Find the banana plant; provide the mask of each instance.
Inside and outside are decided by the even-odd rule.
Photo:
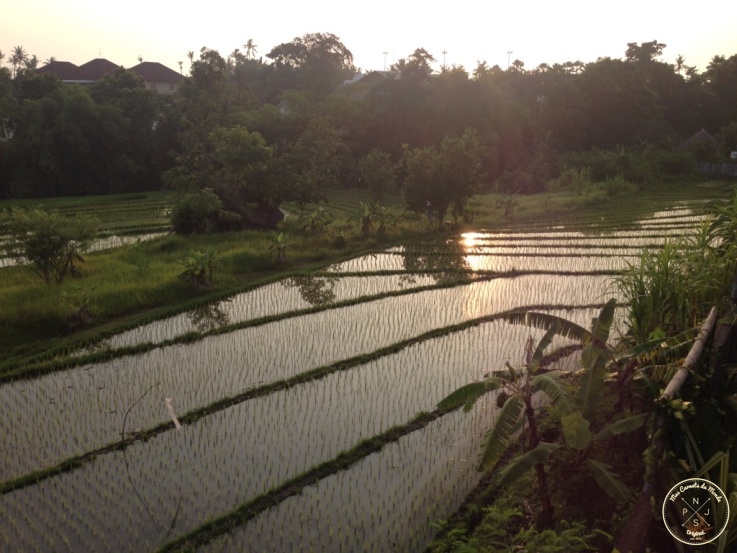
[[[324,230],[326,226],[332,223],[335,219],[331,212],[322,206],[319,206],[311,212],[303,212],[300,216],[300,222],[304,231],[309,230],[311,234],[317,234]]]
[[[271,237],[272,243],[269,248],[271,250],[276,250],[276,261],[279,265],[287,262],[287,256],[286,251],[288,246],[292,244],[287,235],[282,232],[276,233],[274,230]]]
[[[184,270],[181,274],[181,276],[191,282],[196,288],[209,288],[212,284],[212,276],[213,270],[217,265],[216,252],[212,251],[202,251],[191,249],[190,255],[177,262],[183,266]]]
[[[487,433],[482,447],[479,470],[490,470],[496,466],[523,422],[527,423],[529,439],[528,450],[515,459],[497,474],[496,484],[502,486],[509,485],[534,467],[538,481],[542,509],[541,520],[551,520],[553,513],[547,482],[545,464],[550,456],[563,447],[575,453],[576,464],[585,466],[602,489],[618,502],[624,502],[631,496],[628,488],[605,463],[589,458],[589,449],[593,443],[639,428],[647,421],[647,414],[641,414],[610,424],[595,434],[590,430],[590,420],[601,399],[610,366],[616,366],[615,352],[606,344],[617,303],[611,299],[593,321],[591,331],[569,321],[546,313],[522,312],[503,315],[501,318],[513,324],[520,324],[545,329],[546,333],[533,350],[533,341],[528,341],[526,365],[518,369],[508,363],[505,370],[491,372],[484,380],[461,387],[440,402],[438,407],[449,407],[463,404],[468,411],[482,395],[493,390],[504,389],[499,397],[504,398],[494,424]],[[546,357],[545,351],[556,335],[576,339],[581,345],[581,369],[572,373],[547,369],[549,359],[557,357],[554,353]],[[541,440],[538,433],[538,409],[532,404],[532,396],[539,392],[546,394],[550,405],[558,414],[562,440],[558,443],[548,443]]]

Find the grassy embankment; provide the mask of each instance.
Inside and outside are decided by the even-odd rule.
[[[296,216],[288,217],[281,227],[288,239],[287,263],[276,263],[273,234],[253,231],[191,237],[167,236],[106,251],[89,253],[80,267],[82,276],[49,286],[23,266],[0,269],[0,347],[5,353],[0,372],[12,370],[31,356],[46,355],[65,350],[74,342],[94,340],[95,336],[183,310],[188,306],[227,295],[285,273],[309,270],[336,260],[435,232],[423,216],[404,216],[399,223],[367,238],[360,237],[358,221],[351,217],[369,197],[367,191],[341,190],[329,194],[328,207],[337,219],[323,232],[312,234],[303,230]],[[0,202],[0,209],[16,206],[42,206],[65,214],[84,213],[99,216],[101,233],[105,235],[164,231],[168,226],[166,211],[175,197],[171,192],[117,196]],[[592,207],[590,197],[571,192],[526,196],[478,195],[468,203],[474,219],[466,228],[492,228],[520,221],[539,221],[544,224],[587,209],[598,215],[610,210],[623,213],[633,200],[632,196],[616,197]],[[211,288],[198,290],[180,277],[184,267],[179,263],[192,250],[215,251],[217,263]],[[701,189],[688,182],[649,190],[646,195],[670,201],[675,197],[700,197]],[[83,327],[70,324],[70,317],[85,299],[94,318],[90,324]],[[400,198],[396,196],[386,201],[398,214],[401,210]]]

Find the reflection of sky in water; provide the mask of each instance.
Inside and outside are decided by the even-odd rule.
[[[226,320],[231,324],[311,307],[316,304],[310,302],[315,296],[305,298],[304,289],[287,279],[241,293],[218,303],[216,307],[204,307],[205,310],[212,309],[222,322]],[[313,277],[313,284],[329,280],[334,302],[349,300],[358,297],[375,295],[394,290],[405,290],[434,284],[436,280],[426,275],[413,275],[410,279],[405,275],[389,275],[385,276],[369,276]],[[160,321],[156,321],[118,334],[106,341],[106,347],[118,348],[148,342],[156,343],[175,338],[188,332],[201,330],[193,319],[200,316],[189,311]]]
[[[232,508],[247,499],[393,425],[404,423],[420,410],[431,410],[447,393],[493,369],[522,362],[526,337],[541,338],[543,331],[495,321],[417,344],[347,371],[233,406],[175,432],[167,432],[128,449],[132,478],[144,501],[134,495],[118,453],[100,456],[87,466],[0,498],[0,526],[31,541],[65,533],[81,551],[101,547],[86,529],[91,524],[111,550],[156,548],[175,512],[178,518],[172,537]],[[606,302],[612,294],[609,275],[528,274],[511,278],[494,278],[338,308],[210,337],[198,342],[170,347],[0,386],[0,480],[26,473],[119,438],[124,413],[157,381],[161,386],[138,403],[127,418],[127,428],[148,428],[168,419],[161,397],[171,397],[179,415],[248,389],[295,376],[313,368],[377,350],[430,331],[502,311],[527,308],[547,312],[587,327],[599,309],[584,306]],[[433,520],[446,517],[463,495],[487,421],[478,427],[474,417],[493,415],[493,407],[450,415],[336,475],[259,515],[225,540],[224,550],[248,550],[245,541],[257,535],[255,549],[278,547],[269,536],[287,530],[286,551],[301,545],[301,535],[321,551],[355,549],[371,538],[378,549],[406,538],[407,527],[423,529],[403,544],[414,550]],[[359,257],[331,268],[332,274],[274,283],[110,338],[109,348],[172,338],[184,333],[349,299],[457,279],[461,271],[509,270],[572,271],[610,270],[636,251],[613,249],[604,257],[607,246],[658,238],[653,235],[613,233],[612,238],[561,232],[547,235],[468,233],[455,239],[396,247],[382,253]],[[397,270],[397,275],[343,276],[339,271]],[[617,309],[611,335],[614,340],[623,329],[624,309]],[[83,498],[77,511],[65,508],[71,498]],[[366,517],[384,516],[383,522],[365,526]],[[552,347],[571,343],[556,335]],[[577,359],[573,355],[564,366],[574,368]],[[29,542],[27,549],[50,547]]]

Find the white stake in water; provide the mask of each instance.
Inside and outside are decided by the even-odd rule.
[[[176,429],[179,430],[181,429],[181,425],[178,420],[174,411],[172,404],[171,405],[172,398],[164,398],[164,400],[168,413],[174,424]]]

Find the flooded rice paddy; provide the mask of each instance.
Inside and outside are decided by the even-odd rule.
[[[114,335],[95,347],[110,354],[106,360],[0,386],[0,551],[152,551],[164,546],[212,551],[422,551],[434,534],[433,522],[450,516],[481,477],[475,469],[480,442],[496,411],[493,392],[469,413],[436,411],[436,404],[451,391],[508,362],[520,364],[527,338],[542,332],[489,317],[513,310],[532,309],[558,315],[587,327],[601,305],[617,294],[611,278],[639,258],[643,246],[657,247],[670,237],[689,235],[702,219],[683,208],[641,222],[640,228],[614,229],[516,229],[512,232],[475,233],[429,242],[403,245],[237,294],[227,300]],[[179,431],[170,422],[167,398],[184,424]],[[123,355],[121,348],[149,344],[142,353]],[[617,313],[613,337],[624,331],[621,308]],[[574,368],[575,356],[561,367]],[[556,337],[556,346],[571,343]]]

